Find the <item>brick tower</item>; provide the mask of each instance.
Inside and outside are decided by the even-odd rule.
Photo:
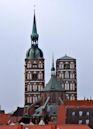
[[[41,91],[43,90],[45,83],[45,79],[44,75],[45,77],[44,72],[45,74],[44,65],[44,59],[42,50],[38,47],[38,40],[39,36],[37,32],[36,20],[35,13],[34,14],[33,25],[31,37],[31,46],[28,50],[26,54],[25,63],[25,106],[28,106],[34,103],[35,103],[39,100],[41,95]]]

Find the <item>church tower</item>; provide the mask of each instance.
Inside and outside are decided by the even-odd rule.
[[[56,64],[56,70],[57,78],[62,84],[62,86],[65,91],[65,96],[66,100],[77,100],[77,74],[76,63],[76,59],[73,58],[66,55],[64,57],[57,59]]]
[[[44,63],[44,59],[42,50],[38,47],[38,40],[39,36],[37,32],[36,19],[35,14],[34,12],[33,25],[31,37],[31,47],[29,49],[26,54],[25,63],[25,106],[28,106],[32,104],[37,102],[40,98],[41,94],[41,92],[44,88],[45,82],[45,78]]]

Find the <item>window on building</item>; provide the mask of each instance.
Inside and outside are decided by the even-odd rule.
[[[35,82],[33,85],[33,91],[37,91],[37,86]]]
[[[70,82],[66,81],[65,86],[65,90],[69,90],[69,83]]]
[[[32,75],[31,72],[28,72],[27,74],[27,78],[28,80],[32,79]]]
[[[72,116],[75,116],[75,112],[72,112]]]
[[[73,82],[71,83],[70,84],[70,90],[73,90],[74,92],[75,88],[75,84]]]
[[[62,72],[59,73],[59,78],[62,79],[64,78],[64,73]]]
[[[44,73],[40,72],[38,74],[38,79],[43,79],[43,74]]]
[[[69,100],[69,94],[66,94],[66,99]]]
[[[37,96],[35,94],[33,97],[33,103],[37,102]]]
[[[32,98],[33,97],[29,96],[27,98],[27,103],[32,103]]]
[[[67,61],[64,65],[64,69],[70,69],[70,66],[68,62]]]
[[[79,116],[82,116],[83,115],[83,111],[79,111]]]
[[[37,64],[33,64],[33,68],[37,68]]]
[[[86,124],[89,124],[89,119],[87,119],[86,122]]]
[[[41,85],[38,85],[38,91],[41,91]]]
[[[64,89],[64,83],[62,83],[62,89]]]
[[[33,85],[29,84],[27,86],[27,91],[32,91],[32,86]]]
[[[82,124],[83,121],[81,120],[80,119],[78,123],[81,124]]]
[[[69,78],[69,72],[67,70],[65,73],[65,78]]]
[[[27,68],[31,68],[31,63],[28,63],[27,66]]]
[[[60,61],[59,66],[60,69],[64,69],[64,65],[62,61],[61,63]]]
[[[37,80],[37,73],[33,73],[32,76],[32,80]]]
[[[39,62],[38,66],[39,68],[43,68],[43,66],[42,62]]]
[[[86,112],[86,115],[89,116],[91,114],[88,112]]]
[[[75,97],[73,93],[70,97],[70,100],[75,100]]]
[[[73,72],[72,76],[73,80],[75,78],[75,74]]]
[[[70,64],[70,68],[73,69],[74,69],[74,62],[71,62]]]
[[[72,80],[73,76],[73,73],[71,71],[70,73],[70,77]]]

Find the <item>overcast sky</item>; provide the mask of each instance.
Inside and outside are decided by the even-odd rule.
[[[45,62],[46,76],[45,74],[46,80],[46,84],[50,78],[50,74],[52,53],[54,53],[55,59],[62,57],[66,54],[77,59],[77,68],[78,90],[78,98],[84,98],[84,97],[88,98],[91,96],[93,99],[93,0],[0,0],[0,104],[2,108],[9,112],[15,110],[17,106],[23,106],[24,104],[24,61],[26,52],[31,45],[30,34],[31,36],[32,28],[33,16],[34,2],[36,5],[36,11],[37,27],[39,35],[39,47],[43,50],[44,54]]]

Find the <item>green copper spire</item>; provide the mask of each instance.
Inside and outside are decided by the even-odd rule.
[[[36,23],[35,11],[34,13],[33,26],[32,30],[31,39],[34,43],[35,42],[38,41],[39,34],[38,36]]]

